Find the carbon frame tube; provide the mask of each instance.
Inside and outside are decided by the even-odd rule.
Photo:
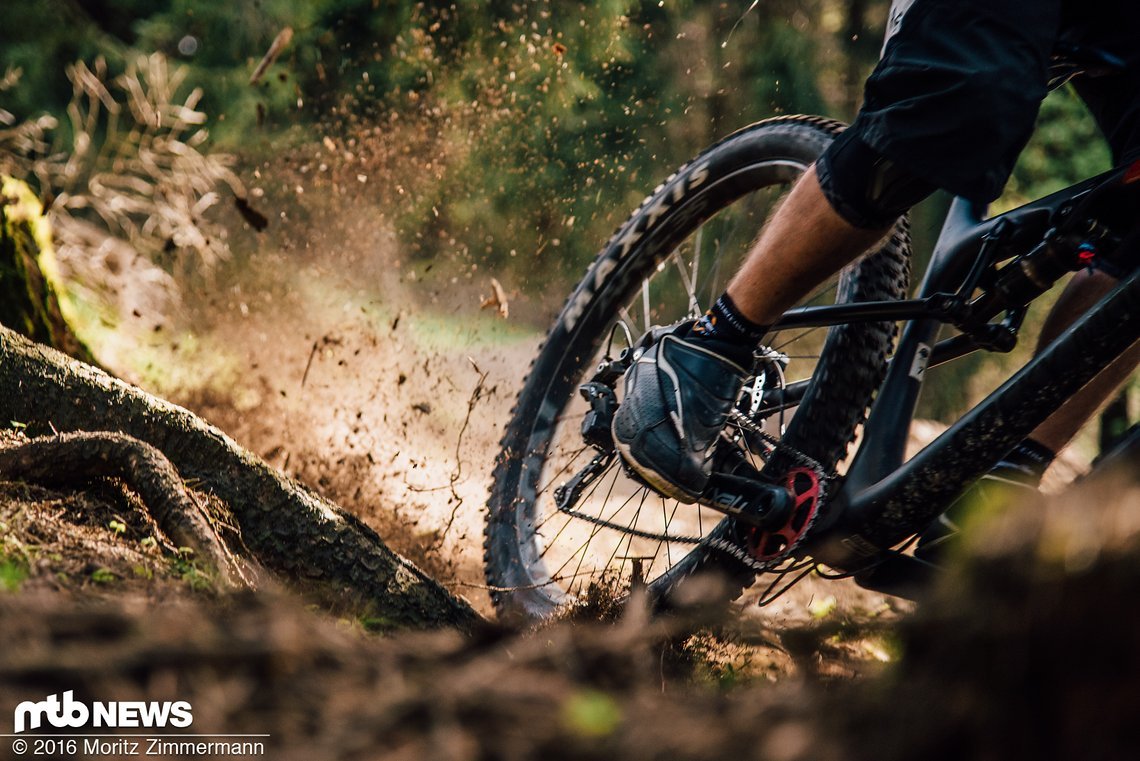
[[[1025,437],[1067,400],[1140,338],[1140,272],[1139,268],[1003,385],[899,469],[869,487],[848,495],[840,524],[835,530],[843,537],[823,547],[817,558],[846,569],[908,538],[916,528],[934,520],[963,488],[986,472],[995,460]]]
[[[875,447],[863,447],[848,473],[848,481],[855,475],[866,486],[901,465],[906,436],[899,434],[900,426],[908,427],[921,385],[921,378],[912,378],[917,358],[922,369],[947,362],[976,350],[951,339],[932,346],[944,321],[939,318],[946,312],[945,295],[955,292],[976,266],[979,253],[987,237],[1001,224],[1026,230],[1039,230],[1032,242],[1039,240],[1047,220],[1055,216],[1059,208],[1092,189],[1109,185],[1122,170],[1118,168],[1058,191],[1044,198],[990,219],[984,219],[986,208],[957,197],[952,203],[936,243],[917,298],[892,302],[870,302],[798,308],[789,310],[775,326],[781,330],[835,325],[847,322],[909,320],[891,361],[892,365],[864,430],[863,440],[876,442]],[[811,384],[808,379],[791,384],[773,395],[773,403],[778,407],[795,406]],[[863,449],[880,449],[887,447],[892,454],[882,457],[877,467],[869,467]],[[902,440],[893,446],[887,444],[894,439]]]
[[[877,395],[863,432],[863,442],[848,470],[844,488],[837,497],[865,488],[898,468],[903,462],[908,433],[932,350],[943,323],[934,317],[908,322],[904,328],[886,377]],[[946,291],[953,292],[969,273],[988,233],[996,225],[995,220],[983,220],[985,208],[958,198],[952,203],[935,247],[919,292],[920,298]]]
[[[920,319],[929,317],[938,318],[944,315],[944,311],[940,309],[944,302],[936,294],[929,298],[897,301],[878,301],[797,308],[789,311],[773,326],[772,330],[784,330],[808,327],[821,327],[850,322],[875,322]]]

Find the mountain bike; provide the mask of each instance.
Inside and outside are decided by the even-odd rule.
[[[521,620],[542,619],[597,590],[644,589],[653,603],[666,608],[684,579],[713,570],[731,582],[718,588],[728,601],[763,575],[769,580],[762,602],[810,572],[853,577],[865,587],[905,595],[935,570],[905,550],[969,485],[1140,336],[1140,224],[1140,162],[1119,167],[996,217],[965,199],[953,200],[915,296],[909,298],[910,240],[905,216],[877,248],[857,260],[779,321],[757,352],[757,365],[718,444],[710,484],[696,505],[682,505],[657,493],[623,465],[609,433],[625,372],[667,325],[702,314],[723,289],[782,195],[844,126],[838,122],[805,115],[759,121],[709,148],[658,186],[608,242],[564,306],[530,370],[501,444],[488,506],[484,547],[487,580],[500,615]],[[907,433],[927,370],[978,351],[1008,352],[1016,345],[1028,306],[1067,273],[1101,265],[1121,275],[1119,285],[1050,345],[914,457],[904,460]],[[1074,50],[1054,63],[1055,82],[1114,63],[1101,53]],[[944,325],[954,328],[952,337],[937,340]],[[858,431],[859,447],[847,458]]]

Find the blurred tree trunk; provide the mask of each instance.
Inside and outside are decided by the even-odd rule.
[[[73,357],[89,363],[95,363],[91,353],[75,334],[62,315],[57,294],[40,267],[41,250],[35,235],[34,225],[38,222],[41,212],[38,202],[24,184],[7,178],[0,178],[0,296],[0,325],[6,326],[35,341],[58,349]]]
[[[860,54],[867,44],[863,37],[868,0],[848,0],[845,4],[845,19],[842,43],[844,47],[846,64],[845,83],[847,94],[845,109],[848,120],[853,119],[858,110],[862,99],[864,60]]]
[[[446,626],[470,629],[479,619],[469,606],[387,547],[377,534],[354,516],[278,472],[194,414],[114,378],[100,370],[18,336],[12,331],[0,326],[0,420],[25,423],[28,435],[89,431],[119,432],[157,448],[177,470],[181,479],[225,502],[236,520],[244,547],[265,567],[304,591],[316,593],[340,608],[348,607],[394,628],[429,628]]]

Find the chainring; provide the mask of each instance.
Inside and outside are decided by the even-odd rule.
[[[814,523],[823,500],[824,485],[815,469],[808,467],[799,467],[789,470],[783,483],[793,498],[793,508],[788,523],[776,529],[766,529],[752,528],[748,531],[746,539],[747,548],[751,557],[767,565],[780,562],[788,557],[802,542]]]

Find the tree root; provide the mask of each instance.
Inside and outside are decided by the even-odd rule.
[[[182,481],[173,465],[158,449],[137,439],[118,433],[73,433],[35,439],[0,449],[0,475],[10,480],[30,481],[45,486],[79,486],[96,479],[106,477],[118,478],[139,495],[162,531],[176,546],[189,548],[214,574],[223,587],[229,589],[252,586],[250,575],[215,533],[201,507]]]
[[[30,435],[80,431],[117,431],[160,450],[184,480],[226,502],[237,522],[243,541],[259,564],[300,588],[335,597],[343,605],[346,601],[375,621],[382,620],[393,628],[431,628],[447,626],[470,630],[480,619],[469,606],[388,548],[373,530],[349,513],[278,472],[195,415],[47,347],[35,344],[0,326],[0,420],[25,423]]]

